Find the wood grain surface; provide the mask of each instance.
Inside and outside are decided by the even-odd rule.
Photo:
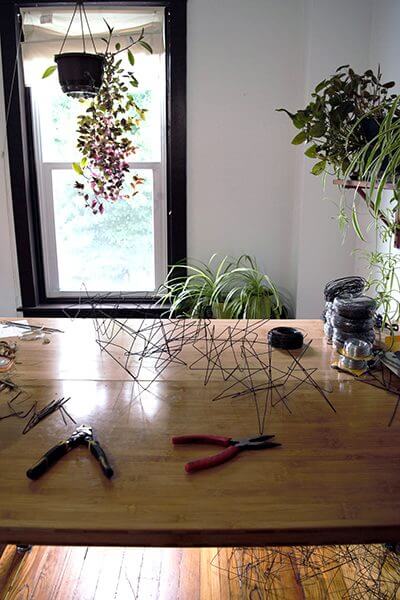
[[[248,396],[211,401],[227,384],[216,374],[205,387],[204,372],[177,365],[169,368],[144,392],[108,354],[99,350],[91,320],[48,319],[45,324],[66,330],[51,336],[51,344],[43,345],[40,341],[18,342],[17,363],[13,380],[23,388],[25,406],[37,399],[39,408],[58,396],[72,396],[66,408],[78,423],[92,425],[116,472],[111,482],[105,479],[94,459],[84,447],[73,450],[38,481],[28,481],[24,472],[50,447],[73,432],[75,425],[65,423],[58,412],[50,416],[26,435],[21,434],[25,422],[13,417],[0,422],[0,542],[71,545],[176,546],[250,546],[276,544],[362,543],[400,540],[400,417],[387,427],[397,398],[329,368],[334,352],[323,338],[320,321],[285,322],[299,326],[314,341],[302,363],[318,369],[313,378],[334,390],[329,396],[338,412],[334,413],[315,389],[305,383],[290,396],[291,415],[281,403],[267,413],[266,433],[274,433],[282,448],[241,454],[227,464],[191,475],[184,473],[185,462],[215,452],[216,447],[183,446],[176,448],[171,445],[171,436],[196,432],[245,437],[259,432],[253,398]],[[274,350],[273,361],[283,369],[287,368],[288,355]],[[143,381],[155,377],[151,361],[142,368]],[[0,393],[0,415],[7,413],[8,392]],[[196,350],[190,347],[181,353],[189,364],[196,358]],[[270,321],[259,331],[260,339],[278,322]],[[225,321],[215,321],[217,332],[230,324]]]
[[[19,555],[14,546],[8,546],[0,562],[0,600],[128,600],[347,600],[356,598],[364,600],[399,600],[398,585],[400,574],[392,570],[398,562],[395,557],[384,562],[380,570],[379,594],[374,583],[376,573],[367,572],[360,582],[360,571],[372,558],[367,545],[365,559],[357,555],[358,560],[344,562],[330,557],[331,547],[320,547],[317,552],[320,563],[313,561],[312,569],[303,567],[301,554],[297,548],[242,548],[151,548],[69,547],[35,546],[30,553]]]

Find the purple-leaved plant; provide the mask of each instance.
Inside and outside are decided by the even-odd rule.
[[[94,213],[103,213],[106,203],[113,203],[121,199],[128,199],[138,193],[137,186],[145,181],[137,175],[133,175],[129,183],[131,188],[130,194],[123,190],[126,178],[129,173],[128,157],[134,154],[137,149],[129,136],[133,128],[137,128],[145,117],[147,110],[138,106],[130,89],[139,87],[133,71],[126,71],[121,67],[122,61],[118,56],[121,52],[127,52],[130,63],[133,67],[135,60],[131,48],[136,44],[142,45],[147,51],[152,52],[151,46],[143,40],[144,29],[136,40],[130,37],[131,43],[122,49],[118,42],[113,53],[109,50],[114,30],[107,24],[109,35],[108,39],[103,38],[107,45],[104,55],[104,76],[101,88],[84,113],[78,117],[78,134],[77,147],[82,155],[81,161],[73,164],[73,168],[80,177],[75,183],[75,187]]]

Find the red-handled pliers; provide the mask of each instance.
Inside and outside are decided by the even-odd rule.
[[[243,450],[256,450],[281,446],[281,444],[269,441],[275,436],[271,435],[264,435],[252,438],[247,438],[236,440],[227,437],[211,435],[194,434],[190,435],[176,436],[172,438],[173,445],[194,443],[199,444],[213,444],[227,448],[218,454],[188,462],[185,466],[185,470],[190,473],[216,466],[226,462],[238,454]]]

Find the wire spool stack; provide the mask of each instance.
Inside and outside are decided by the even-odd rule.
[[[334,314],[334,309],[333,305],[335,298],[340,298],[344,297],[349,298],[359,297],[364,291],[366,283],[365,278],[354,276],[352,277],[346,277],[333,280],[327,283],[324,290],[325,302],[325,308],[323,313],[324,329],[325,334],[328,340],[332,340],[334,332],[333,318]]]
[[[331,320],[332,328],[332,343],[337,350],[342,349],[346,341],[354,339],[372,344],[375,340],[374,325],[374,316],[376,308],[375,300],[366,296],[359,296],[357,297],[336,297],[333,303]]]

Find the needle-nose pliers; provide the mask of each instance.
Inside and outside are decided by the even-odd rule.
[[[185,470],[190,473],[216,466],[226,462],[244,450],[257,450],[277,447],[282,444],[269,441],[275,436],[271,435],[263,435],[251,438],[246,438],[237,440],[228,437],[209,435],[194,434],[190,435],[176,436],[172,438],[173,445],[177,445],[193,443],[198,444],[212,444],[225,447],[226,449],[217,454],[189,462],[185,466]]]

